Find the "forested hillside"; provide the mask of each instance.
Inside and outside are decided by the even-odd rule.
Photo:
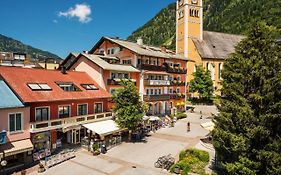
[[[249,25],[252,21],[257,21],[264,20],[270,25],[276,26],[277,28],[281,28],[281,0],[203,0],[204,6],[204,30],[223,32],[225,33],[242,34],[248,29]],[[153,18],[144,25],[132,33],[132,35],[128,37],[128,40],[135,41],[138,37],[142,37],[144,39],[144,43],[157,46],[166,45],[168,48],[175,49],[176,17],[176,7],[175,2],[163,9]]]

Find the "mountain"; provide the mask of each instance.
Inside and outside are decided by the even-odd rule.
[[[31,56],[32,59],[39,59],[39,61],[43,61],[46,58],[51,58],[58,61],[59,61],[63,60],[58,56],[54,54],[47,51],[44,51],[33,47],[22,43],[22,42],[16,40],[0,34],[0,51],[7,52],[15,52],[26,53]]]
[[[272,25],[278,28],[281,28],[281,0],[203,0],[204,6],[204,30],[213,31],[236,34],[244,34],[252,20],[253,21],[258,21],[262,20],[266,21],[270,25]],[[169,48],[175,50],[176,32],[176,4],[172,3],[165,8],[160,11],[157,15],[145,24],[132,33],[127,39],[130,41],[136,41],[137,37],[142,37],[145,44],[157,46],[165,45]]]

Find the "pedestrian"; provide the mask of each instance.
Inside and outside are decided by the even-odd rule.
[[[188,122],[187,125],[187,132],[191,131],[190,130],[190,122]]]

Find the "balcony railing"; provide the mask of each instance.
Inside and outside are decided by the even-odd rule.
[[[166,71],[169,73],[184,74],[188,73],[187,72],[187,69],[182,68],[178,67],[168,67],[170,66],[166,67]]]
[[[30,123],[30,132],[32,133],[45,131],[54,129],[58,129],[66,127],[76,126],[77,125],[95,122],[104,120],[111,119],[113,116],[112,112],[104,112],[106,113],[101,113],[93,114],[82,116],[71,117],[67,118],[50,120],[47,121],[33,122]]]
[[[170,100],[170,95],[168,94],[162,94],[160,95],[144,95],[144,101],[163,101]]]
[[[144,64],[140,64],[136,66],[140,69],[154,71],[165,71],[165,67],[163,66],[156,65]]]
[[[136,84],[136,80],[134,79],[108,79],[107,81],[107,85],[120,85],[121,80],[130,80],[130,81],[134,82],[135,86]]]
[[[150,86],[170,86],[171,84],[171,82],[166,80],[145,80],[144,83],[145,85]]]
[[[185,94],[181,93],[177,93],[175,94],[170,94],[170,99],[184,99],[185,98]]]
[[[170,84],[173,86],[185,86],[185,82],[183,81],[177,80],[173,80],[173,82],[172,80]]]

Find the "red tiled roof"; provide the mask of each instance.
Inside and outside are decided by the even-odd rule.
[[[76,100],[88,99],[103,98],[109,98],[111,95],[102,88],[88,75],[84,72],[67,72],[67,74],[62,74],[59,70],[54,70],[34,69],[26,68],[8,67],[0,66],[0,75],[23,101],[24,102],[40,102],[53,101]],[[27,83],[46,83],[53,89],[50,91],[32,91],[27,85]],[[71,82],[77,86],[81,91],[69,92],[65,91],[58,86],[55,82]],[[100,89],[97,90],[85,90],[80,84],[93,84]]]

